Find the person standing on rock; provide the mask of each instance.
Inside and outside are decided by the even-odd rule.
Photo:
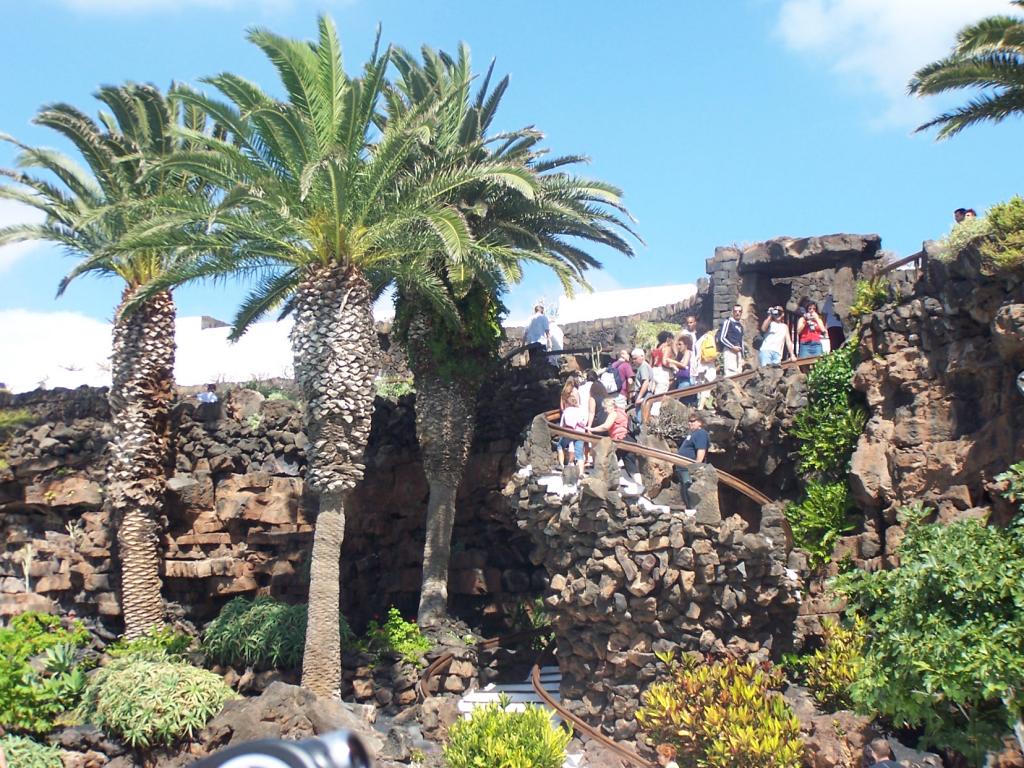
[[[788,352],[789,358],[795,358],[794,345],[789,333],[789,327],[783,319],[783,310],[781,306],[770,307],[766,317],[761,326],[763,337],[762,343],[758,353],[760,366],[777,365],[783,361],[783,351]]]
[[[817,303],[811,300],[806,306],[805,314],[797,321],[797,333],[799,344],[799,358],[805,358],[819,356],[823,354],[822,338],[826,331],[825,323],[818,313]]]
[[[587,412],[579,406],[577,395],[574,390],[567,396],[561,416],[560,425],[566,429],[579,432],[586,431]],[[559,465],[575,463],[582,472],[584,457],[582,440],[564,436],[559,439],[558,455]]]
[[[719,346],[723,349],[723,355],[724,375],[731,376],[739,374],[743,367],[743,340],[742,307],[738,303],[733,307],[731,317],[725,319],[721,326],[718,337]]]
[[[523,343],[530,354],[530,360],[534,363],[535,353],[547,349],[550,342],[550,324],[543,305],[538,303],[534,308],[534,312],[529,321],[523,335]]]
[[[218,402],[218,397],[216,393],[216,385],[212,383],[207,385],[206,390],[197,394],[196,397],[200,403],[213,404]]]
[[[876,738],[864,747],[864,754],[863,765],[867,768],[901,768],[900,764],[894,760],[892,750],[887,740],[880,738]]]
[[[710,443],[710,435],[704,428],[703,419],[695,413],[688,418],[689,433],[680,444],[677,454],[682,457],[697,463],[705,463]],[[688,468],[684,466],[676,466],[674,472],[677,480],[680,484],[682,498],[687,509],[691,508],[688,491],[692,481]]]

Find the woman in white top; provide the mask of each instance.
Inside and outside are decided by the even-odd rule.
[[[764,366],[782,363],[784,348],[788,353],[790,358],[795,358],[795,354],[793,342],[789,332],[789,328],[783,319],[783,309],[777,306],[769,308],[767,316],[761,326],[763,340],[759,352],[759,365]]]

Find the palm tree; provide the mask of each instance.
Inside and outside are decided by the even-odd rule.
[[[56,104],[42,108],[33,122],[55,130],[74,145],[88,166],[88,172],[60,152],[26,146],[7,136],[2,137],[20,148],[17,167],[47,171],[56,181],[5,168],[0,173],[17,183],[0,187],[0,198],[15,200],[41,211],[46,216],[42,224],[8,226],[0,230],[0,244],[42,239],[59,245],[81,260],[59,284],[59,296],[75,278],[88,274],[119,276],[125,285],[121,304],[115,314],[112,345],[112,384],[109,396],[114,432],[108,468],[108,498],[118,532],[122,601],[126,637],[135,637],[163,619],[158,545],[159,521],[165,490],[165,473],[169,458],[169,407],[173,398],[175,307],[169,291],[158,292],[137,303],[133,312],[123,311],[140,287],[178,263],[179,254],[170,249],[149,249],[126,255],[111,252],[134,220],[128,211],[173,189],[197,189],[181,174],[149,175],[148,170],[159,160],[184,145],[172,132],[179,120],[195,132],[204,130],[205,115],[180,103],[173,91],[166,97],[154,86],[132,84],[101,88],[95,96],[111,110],[99,114],[100,125],[69,104]]]
[[[934,126],[942,126],[938,133],[940,139],[947,138],[976,123],[987,121],[999,122],[1012,115],[1024,115],[1024,18],[1000,15],[986,18],[961,30],[957,37],[957,43],[950,55],[917,71],[908,85],[909,93],[921,96],[968,89],[980,89],[981,93],[965,105],[941,115],[917,128],[920,132]],[[1024,8],[1024,0],[1011,0],[1013,5]]]
[[[417,434],[429,490],[423,572],[418,621],[422,625],[435,624],[447,614],[447,583],[456,496],[475,431],[477,397],[485,377],[491,370],[501,338],[502,293],[507,285],[520,279],[523,262],[536,262],[550,266],[567,290],[586,285],[584,272],[600,264],[590,255],[565,238],[579,238],[608,246],[631,256],[632,249],[617,230],[633,231],[614,211],[625,212],[619,201],[619,191],[604,183],[578,179],[558,170],[585,159],[578,156],[545,159],[538,145],[543,136],[532,128],[492,135],[488,133],[509,81],[507,76],[490,89],[494,65],[490,66],[474,98],[471,87],[473,77],[468,46],[461,45],[455,58],[424,46],[421,65],[409,52],[396,51],[393,59],[400,76],[388,99],[388,118],[396,119],[435,99],[445,101],[430,141],[415,159],[416,163],[452,165],[488,161],[514,165],[534,177],[538,192],[529,199],[489,182],[464,186],[452,198],[481,247],[475,260],[452,261],[437,253],[430,266],[447,291],[458,314],[439,316],[432,301],[398,280],[396,331],[406,344],[415,381]]]
[[[417,166],[410,158],[429,137],[443,100],[429,102],[378,128],[378,104],[391,51],[374,50],[359,79],[346,76],[335,27],[328,17],[320,17],[318,42],[291,40],[262,29],[251,30],[248,38],[266,54],[278,72],[287,97],[284,102],[271,97],[256,85],[230,73],[206,79],[227,101],[192,92],[182,97],[226,129],[226,139],[186,132],[188,138],[205,144],[201,150],[181,153],[161,166],[165,170],[193,173],[218,189],[213,203],[198,197],[170,198],[150,224],[136,229],[126,246],[133,249],[162,245],[185,250],[199,257],[149,284],[146,294],[192,280],[240,275],[260,278],[233,321],[235,338],[265,313],[281,307],[295,316],[291,335],[296,379],[304,395],[308,438],[306,483],[320,497],[312,553],[308,624],[303,665],[303,685],[321,695],[335,695],[340,687],[339,568],[347,496],[364,475],[363,455],[370,428],[378,347],[372,318],[369,273],[379,280],[396,276],[436,303],[441,314],[455,314],[449,297],[426,263],[438,253],[453,261],[472,258],[476,246],[462,214],[447,201],[463,186],[480,183],[500,184],[528,197],[533,195],[533,179],[519,168],[498,163]]]

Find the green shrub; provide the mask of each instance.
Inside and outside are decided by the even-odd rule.
[[[63,762],[61,758],[61,751],[58,747],[40,743],[28,738],[10,734],[0,736],[0,749],[5,757],[10,768],[63,768]]]
[[[216,618],[207,626],[203,636],[202,648],[213,662],[243,667],[293,669],[301,665],[306,631],[307,609],[305,605],[290,605],[269,597],[258,597],[254,600],[238,597],[227,603]]]
[[[781,670],[732,659],[705,663],[687,655],[680,660],[669,658],[669,677],[653,684],[643,694],[641,707],[636,714],[637,721],[655,744],[668,744],[676,748],[681,766],[700,766],[710,768],[799,768],[803,751],[799,722],[777,690],[785,682]]]
[[[786,506],[785,515],[791,526],[795,545],[807,551],[812,567],[827,562],[840,538],[854,528],[846,518],[849,502],[846,482],[824,483],[811,481],[807,486],[804,500],[799,503],[790,503]]]
[[[571,731],[561,729],[553,724],[547,711],[539,707],[527,706],[524,711],[516,712],[507,711],[509,699],[504,695],[499,702],[475,709],[469,718],[456,721],[449,730],[448,741],[444,749],[444,758],[450,768],[561,768],[566,758],[566,748],[572,737]]]
[[[170,627],[166,626],[160,628],[150,627],[143,636],[130,640],[119,640],[107,646],[105,653],[114,658],[132,655],[142,655],[163,654],[174,657],[183,657],[192,645],[193,638]]]
[[[799,451],[799,467],[802,472],[835,475],[844,472],[867,422],[868,416],[866,409],[858,405],[849,405],[834,407],[816,404],[808,406],[796,414],[791,434],[800,439]]]
[[[385,399],[397,400],[401,397],[415,392],[413,379],[400,377],[379,377],[376,381],[376,396]]]
[[[242,667],[251,666],[258,669],[296,669],[300,667],[303,655],[307,622],[307,605],[290,605],[270,597],[258,597],[253,600],[239,597],[226,604],[219,614],[207,627],[203,635],[202,648],[212,662]],[[356,646],[356,639],[343,615],[341,621],[341,634],[343,646]]]
[[[0,437],[4,437],[9,433],[16,429],[23,427],[31,423],[34,417],[28,409],[22,408],[4,408],[0,410]]]
[[[1008,201],[994,205],[987,212],[985,218],[991,231],[991,236],[981,243],[980,253],[990,266],[998,270],[1014,269],[1024,264],[1024,200],[1019,196],[1015,196]]]
[[[657,335],[663,331],[667,331],[675,335],[679,333],[680,327],[679,323],[658,322],[642,321],[637,323],[634,342],[634,346],[639,347],[645,350],[649,353],[657,344]]]
[[[852,380],[857,357],[858,341],[854,334],[841,348],[832,351],[816,362],[807,375],[807,382],[810,404],[831,407],[841,407],[848,404],[852,391]]]
[[[1020,693],[1024,688],[1024,530],[1019,523],[1007,530],[985,526],[971,519],[940,526],[923,522],[929,512],[919,505],[902,511],[908,530],[898,550],[901,565],[897,569],[874,572],[853,571],[837,578],[835,589],[849,599],[850,610],[865,619],[866,633],[863,668],[851,691],[855,703],[861,708],[922,729],[925,743],[955,748],[980,765],[987,750],[997,749],[1023,713]]]
[[[1019,505],[1021,512],[1024,512],[1024,461],[1020,461],[1010,466],[1008,470],[996,476],[994,480],[1006,484],[1006,488],[1001,494],[1008,500]]]
[[[821,647],[809,654],[792,658],[787,666],[795,672],[798,679],[804,683],[818,702],[829,710],[848,709],[853,706],[849,688],[857,678],[862,664],[862,653],[864,638],[864,623],[856,617],[851,627],[845,627],[833,619],[826,619],[822,621],[823,643]]]
[[[941,242],[940,259],[946,261],[954,260],[958,255],[969,247],[979,245],[992,235],[992,229],[986,217],[968,218],[959,223],[955,224],[949,234]]]
[[[368,652],[378,657],[385,653],[396,653],[409,663],[420,663],[420,657],[433,646],[431,642],[423,636],[417,624],[413,622],[404,620],[398,609],[392,606],[383,625],[374,620],[370,621],[362,642],[362,647]]]
[[[872,313],[888,301],[889,289],[889,281],[883,278],[874,278],[870,280],[858,280],[855,289],[855,299],[849,310],[849,314],[853,317],[858,317]]]
[[[79,715],[101,729],[122,739],[133,748],[146,748],[159,744],[169,745],[185,738],[192,738],[223,706],[227,700],[237,697],[220,676],[169,656],[126,656],[115,659],[92,675],[79,708]]]
[[[71,628],[63,627],[59,617],[29,611],[13,618],[8,628],[0,628],[0,726],[6,729],[42,734],[52,730],[61,714],[75,707],[85,685],[85,669],[76,662],[76,651],[87,644],[90,638],[89,633],[80,622],[74,622]]]

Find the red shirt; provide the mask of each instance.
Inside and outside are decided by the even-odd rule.
[[[619,408],[614,411],[614,419],[609,431],[609,436],[615,440],[621,440],[625,438],[628,430],[628,418],[625,412]]]

